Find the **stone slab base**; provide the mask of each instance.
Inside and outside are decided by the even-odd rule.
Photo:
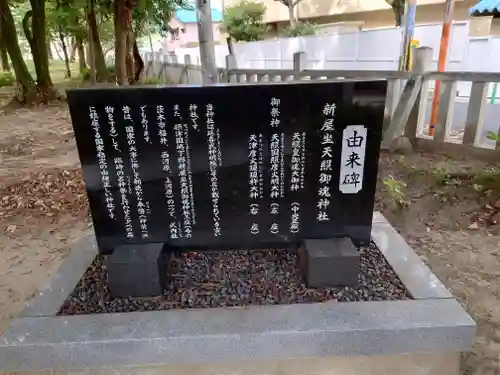
[[[361,356],[318,358],[257,362],[230,362],[210,364],[171,366],[140,367],[126,368],[113,368],[86,370],[37,372],[37,375],[348,375],[459,375],[459,353],[437,354],[424,353],[393,356]],[[33,375],[33,372],[14,373],[20,375]]]
[[[75,248],[50,281],[36,296],[0,337],[0,371],[33,371],[37,374],[45,374],[196,375],[248,375],[348,375],[457,375],[459,353],[470,349],[476,332],[476,324],[450,293],[380,213],[373,214],[372,238],[411,295],[413,300],[372,302],[318,303],[271,306],[251,306],[244,308],[215,308],[69,316],[57,316],[58,311],[96,255],[96,247],[92,237],[86,238]]]

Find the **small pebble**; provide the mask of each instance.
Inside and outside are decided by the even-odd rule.
[[[190,252],[182,253],[171,265],[171,272],[163,296],[152,298],[113,298],[107,286],[107,271],[104,265],[106,256],[98,255],[61,309],[59,315],[68,315],[196,308],[225,307],[323,302],[330,300],[341,302],[364,301],[401,300],[411,298],[404,286],[377,247],[373,243],[369,246],[360,248],[361,258],[361,269],[358,287],[318,288],[307,288],[298,266],[297,252],[293,250],[275,249],[271,250]]]

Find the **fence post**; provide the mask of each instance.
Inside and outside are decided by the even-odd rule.
[[[191,60],[191,56],[187,54],[185,55],[184,56],[184,61],[185,71],[186,83],[189,84],[190,84],[190,74]]]
[[[302,70],[304,70],[306,66],[306,53],[304,52],[297,52],[293,54],[293,62],[294,80],[300,80]]]
[[[466,118],[463,139],[463,144],[473,146],[477,143],[481,143],[481,138],[483,134],[484,117],[486,100],[487,100],[488,84],[484,82],[472,82],[472,87],[471,87],[469,103]],[[492,99],[494,99],[493,95]]]
[[[154,78],[155,77],[156,79],[160,73],[161,69],[162,61],[162,53],[160,52],[155,52],[153,55],[153,69],[152,69]]]
[[[153,53],[151,52],[146,52],[144,55],[145,70],[144,71],[144,77],[147,78],[150,72],[153,68],[152,65],[154,60],[153,59]]]
[[[421,74],[429,70],[430,70],[430,66],[432,62],[432,47],[423,46],[415,49],[413,65],[412,70],[415,74]]]
[[[173,52],[169,52],[169,56],[171,57],[171,60],[173,64],[177,64],[178,63],[178,59],[176,54]]]
[[[427,70],[432,58],[432,49],[428,47],[423,47],[416,50],[415,55],[415,61],[412,72],[414,74],[408,79],[402,92],[393,115],[388,119],[389,123],[384,133],[381,148],[389,150],[393,148],[393,144],[398,145],[394,141],[404,135],[412,142],[416,136],[416,130],[420,109],[427,99],[427,95],[421,95],[423,79],[424,77],[423,73]],[[387,112],[385,116],[391,116]],[[415,103],[420,103],[416,107]]]
[[[236,69],[236,60],[234,55],[227,55],[225,58],[226,62],[226,66],[227,82],[230,83],[235,83],[237,82],[237,78],[235,74],[231,73],[232,70]]]
[[[429,99],[430,81],[423,79],[422,82],[422,86],[418,97],[416,103],[419,103],[411,111],[406,128],[404,133],[406,137],[412,141],[416,138],[419,131],[424,128],[426,117],[426,111]],[[420,47],[415,50],[412,73],[422,75],[426,72],[431,70],[432,62],[432,48],[428,47]]]

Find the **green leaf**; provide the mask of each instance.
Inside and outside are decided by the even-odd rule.
[[[298,22],[300,23],[296,23],[293,27],[291,26],[286,27],[283,31],[283,35],[290,37],[294,37],[305,36],[314,35],[315,33],[314,25],[310,23],[306,22]]]
[[[254,41],[263,39],[263,38],[269,27],[262,22],[266,8],[264,4],[247,0],[243,0],[233,6],[225,8],[221,28],[224,32],[228,33],[230,37],[237,41]]]
[[[500,136],[492,131],[488,131],[487,135],[487,139],[494,140],[494,141],[498,141],[500,140]]]

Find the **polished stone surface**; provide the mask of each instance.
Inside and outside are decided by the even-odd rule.
[[[310,238],[350,237],[356,244],[367,243],[370,238],[386,92],[386,81],[357,81],[344,80],[337,82],[282,83],[199,87],[87,88],[68,91],[68,100],[97,239],[100,251],[109,252],[117,246],[128,243],[163,242],[173,247],[205,249],[227,247],[254,248],[260,246],[292,244]]]
[[[308,286],[313,288],[327,286],[356,286],[358,283],[358,275],[361,269],[360,260],[360,253],[349,238],[333,238],[331,239],[311,239],[305,240],[304,245],[299,251],[300,261],[302,273]]]
[[[374,221],[372,229],[372,238],[384,256],[391,265],[411,295],[415,299],[444,298],[452,298],[452,295],[443,284],[420,259],[413,250],[386,219],[382,220],[376,212],[373,217],[379,221]]]
[[[165,281],[167,276],[169,255],[165,252],[163,243],[148,243],[150,244],[126,245],[122,245],[116,248],[112,255],[108,257],[106,262],[108,287],[112,295],[118,297],[150,297],[162,295]]]

